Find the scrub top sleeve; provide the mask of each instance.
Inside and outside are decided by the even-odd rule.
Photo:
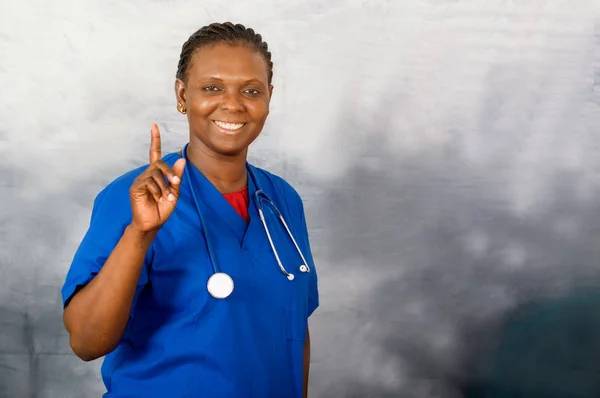
[[[298,196],[300,216],[301,237],[303,246],[302,248],[304,256],[309,264],[311,272],[309,273],[310,279],[309,283],[308,304],[308,317],[319,307],[319,300],[318,279],[317,270],[315,266],[310,243],[304,208],[301,198]]]
[[[123,234],[126,228],[130,224],[132,217],[129,196],[129,186],[117,179],[117,183],[113,183],[103,190],[94,201],[89,227],[74,256],[61,292],[64,308],[76,292],[90,282],[99,272]],[[148,281],[147,269],[151,259],[152,247],[145,256],[144,265],[137,286],[131,313],[133,314],[139,295]]]

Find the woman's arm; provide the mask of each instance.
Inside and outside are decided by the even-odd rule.
[[[104,209],[105,215],[96,214],[86,237],[94,235],[98,241],[112,240],[120,235],[120,239],[97,274],[78,292],[74,294],[65,308],[63,317],[65,326],[70,336],[70,343],[73,350],[80,358],[86,361],[93,360],[109,353],[118,346],[128,322],[146,255],[158,231],[174,211],[179,196],[181,179],[184,171],[185,159],[178,159],[172,167],[162,160],[161,140],[158,127],[153,123],[151,131],[151,142],[149,154],[150,164],[133,182],[129,188],[129,197],[131,205],[131,221],[121,235],[121,223],[113,221],[114,207],[125,209],[123,201],[125,193],[116,191],[112,210],[109,202]],[[112,231],[116,222],[119,232]],[[102,246],[102,252],[110,250]]]
[[[85,361],[90,361],[106,355],[117,347],[128,322],[131,309],[137,285],[143,266],[145,256],[157,232],[141,232],[130,224],[125,230],[120,240],[97,275],[85,286],[73,296],[64,311],[63,318],[65,326],[70,336],[70,345],[76,355]]]
[[[304,347],[304,398],[308,398],[308,382],[309,378],[310,360],[310,339],[309,328],[307,327],[306,333],[306,337]]]

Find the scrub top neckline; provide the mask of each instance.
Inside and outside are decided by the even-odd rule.
[[[245,186],[245,187],[236,191],[226,193],[222,193],[223,196],[232,196],[240,194],[248,191],[248,186]]]
[[[258,210],[254,200],[254,194],[256,191],[256,186],[248,174],[247,188],[249,201],[248,210],[248,214],[250,221],[248,222],[235,210],[219,190],[190,162],[186,162],[186,167],[184,172],[192,172],[191,180],[194,186],[187,187],[191,190],[193,189],[198,199],[220,217],[223,222],[235,233],[239,240],[241,248],[246,248],[250,245],[249,232],[255,230],[255,224],[260,221],[258,214]],[[183,159],[182,150],[176,154]],[[245,167],[252,167],[247,162]]]

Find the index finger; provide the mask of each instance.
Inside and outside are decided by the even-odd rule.
[[[150,159],[150,163],[154,163],[162,158],[161,151],[161,142],[160,133],[157,125],[152,123],[151,132],[151,142],[149,154]]]

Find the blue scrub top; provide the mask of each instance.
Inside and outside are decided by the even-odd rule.
[[[235,285],[233,293],[226,299],[214,299],[207,291],[207,281],[214,271],[208,254],[206,241],[187,179],[183,178],[178,202],[172,215],[159,231],[145,258],[128,324],[118,347],[104,358],[102,376],[109,398],[159,397],[260,398],[301,398],[303,390],[303,354],[308,318],[319,305],[316,270],[311,252],[302,201],[297,192],[282,178],[251,165],[258,183],[282,213],[311,268],[308,274],[297,271],[302,261],[284,228],[267,206],[263,209],[274,242],[284,266],[296,276],[290,282],[279,269],[260,220],[253,195],[256,189],[252,180],[248,179],[250,223],[246,222],[217,190],[190,162],[184,171],[190,175],[220,268],[231,276]],[[108,185],[95,199],[89,228],[75,255],[62,290],[63,303],[97,274],[132,220],[129,189],[136,177],[146,169],[147,165],[123,175]],[[171,152],[162,159],[171,166],[182,156]]]

